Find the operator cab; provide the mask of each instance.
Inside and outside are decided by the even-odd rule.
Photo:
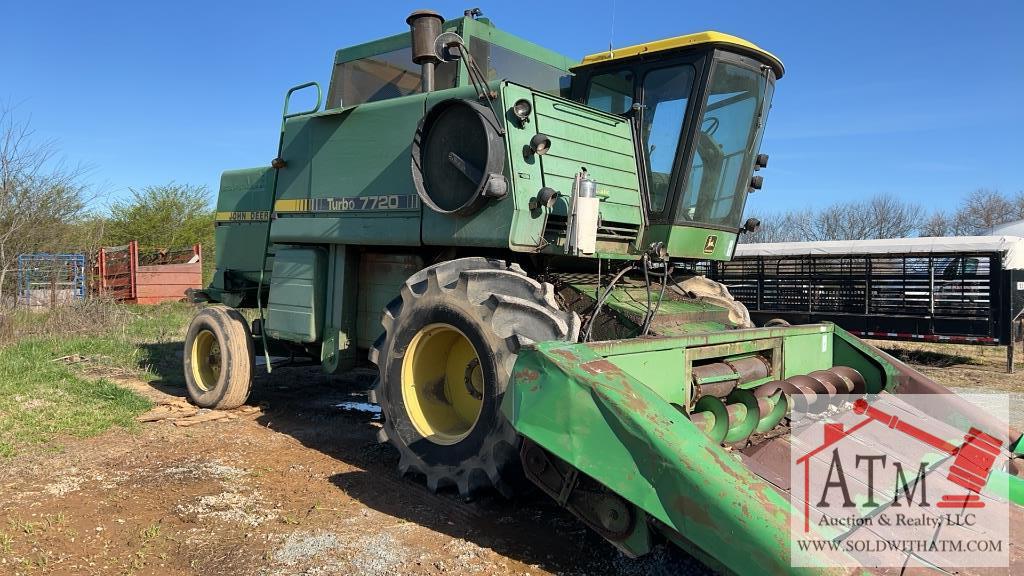
[[[664,241],[672,253],[689,252],[672,250],[672,244],[680,245],[682,235],[673,229],[680,226],[716,229],[735,233],[739,229],[747,194],[760,186],[760,178],[752,177],[753,172],[766,164],[767,157],[758,153],[775,80],[783,75],[783,66],[777,58],[742,39],[715,32],[705,32],[589,55],[575,68],[571,98],[601,110],[633,119],[640,163],[646,175],[646,196],[650,225],[648,241]]]

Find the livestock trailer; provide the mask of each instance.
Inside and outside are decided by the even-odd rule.
[[[1024,239],[1014,236],[969,236],[965,237],[930,237],[870,240],[739,244],[732,261],[708,263],[709,276],[727,286],[732,294],[749,308],[752,319],[759,325],[777,319],[796,324],[830,321],[859,336],[882,339],[1007,346],[1008,371],[1013,369],[1013,343],[1017,338],[1024,304]]]

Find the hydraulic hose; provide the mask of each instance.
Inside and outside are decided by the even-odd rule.
[[[662,302],[666,291],[666,286],[670,276],[671,266],[669,262],[664,262],[664,269],[663,269],[661,286],[658,299],[652,311],[649,304],[649,314],[646,316],[642,327],[641,336],[645,336],[648,335],[652,322],[660,308]]]
[[[586,329],[583,335],[582,342],[588,342],[590,339],[594,321],[598,315],[605,302],[610,295],[616,283],[628,272],[636,269],[636,265],[628,265],[613,276],[601,297],[597,301],[594,310],[591,316],[588,320]]]

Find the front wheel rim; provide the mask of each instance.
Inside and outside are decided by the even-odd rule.
[[[220,377],[221,367],[221,353],[217,337],[212,331],[205,329],[199,332],[194,339],[191,349],[191,359],[193,379],[197,387],[205,393],[215,388]]]
[[[403,405],[413,426],[423,438],[440,445],[456,444],[471,434],[482,413],[485,382],[479,354],[470,340],[462,331],[448,324],[436,323],[423,327],[410,341],[402,361],[401,372]]]

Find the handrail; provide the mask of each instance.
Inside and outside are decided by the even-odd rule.
[[[319,83],[315,81],[311,81],[298,85],[294,86],[286,92],[282,114],[282,121],[298,116],[311,114],[315,113],[319,110],[322,103],[322,89]],[[289,113],[288,110],[290,99],[294,92],[313,86],[317,88],[317,100],[315,106],[309,110],[299,112]]]
[[[283,152],[285,124],[288,118],[316,113],[320,108],[322,101],[322,87],[315,80],[291,87],[286,93],[282,115],[281,134],[280,134],[277,158],[281,159]],[[265,362],[268,373],[272,372],[272,365],[267,344],[266,329],[266,323],[262,298],[263,287],[265,282],[265,272],[267,261],[267,256],[269,249],[274,207],[276,202],[279,169],[275,166],[273,187],[267,212],[272,215],[267,225],[264,241],[263,255],[256,295],[258,314],[261,324],[261,332],[260,336],[263,347]],[[317,88],[317,100],[315,105],[312,109],[288,114],[288,109],[291,97],[294,92],[313,86]]]

